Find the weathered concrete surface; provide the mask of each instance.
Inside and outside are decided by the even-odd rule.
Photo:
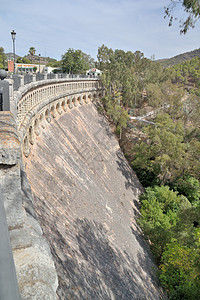
[[[21,298],[23,300],[56,299],[57,280],[57,276],[49,247],[44,237],[40,226],[37,220],[32,203],[32,198],[29,184],[21,162],[21,150],[19,140],[17,135],[16,126],[13,115],[9,112],[0,112],[0,182],[2,190],[2,196],[6,212],[7,224],[8,222],[11,243],[18,281]]]
[[[4,198],[4,204],[7,216],[8,216],[7,221],[9,228],[20,227],[23,223],[23,219],[22,202],[21,195],[20,172],[20,167],[21,149],[17,134],[16,133],[16,124],[14,120],[13,115],[9,112],[1,112],[0,115],[0,183],[2,187],[2,191]]]
[[[59,299],[88,299],[93,300],[104,299],[128,300],[139,299],[160,299],[161,294],[154,275],[154,266],[147,246],[136,223],[135,218],[138,213],[138,197],[141,187],[135,175],[128,165],[119,148],[117,141],[111,132],[103,117],[99,116],[93,103],[81,107],[75,108],[53,120],[38,137],[26,162],[26,171],[33,191],[35,208],[45,235],[49,242],[59,278],[59,286],[57,293]]]

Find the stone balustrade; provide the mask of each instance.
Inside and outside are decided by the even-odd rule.
[[[12,92],[13,94],[10,98],[10,105],[11,111],[14,115],[17,121],[18,133],[21,143],[23,154],[27,157],[35,140],[35,135],[39,135],[42,129],[55,118],[65,112],[75,107],[77,107],[99,98],[103,93],[101,82],[98,78],[82,78],[77,76],[76,78],[65,78],[35,81],[25,85],[22,84],[17,91]]]

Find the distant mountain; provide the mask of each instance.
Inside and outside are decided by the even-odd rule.
[[[24,57],[29,59],[32,63],[37,64],[46,64],[51,62],[53,63],[57,62],[57,60],[53,58],[47,57],[46,58],[41,56],[40,58],[38,55],[33,55],[33,57],[29,54],[27,55],[24,56]],[[14,55],[11,51],[10,53],[5,53],[7,59],[8,60],[6,61],[13,60],[14,56]],[[15,60],[17,60],[17,59],[22,56],[20,56],[16,54],[15,53]]]
[[[7,60],[13,60],[14,56],[14,55],[11,51],[10,53],[5,53],[5,54],[7,58]],[[16,61],[18,57],[21,57],[19,55],[15,54],[15,57]]]
[[[163,67],[167,67],[181,63],[187,61],[185,60],[190,60],[195,57],[200,57],[200,47],[199,49],[195,49],[195,50],[178,55],[171,58],[161,59],[156,61],[160,62]]]

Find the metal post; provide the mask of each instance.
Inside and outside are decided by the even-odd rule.
[[[16,33],[13,29],[11,32],[11,34],[13,42],[13,48],[14,62],[14,73],[15,75],[15,70],[16,72],[15,67],[15,41]]]
[[[39,74],[40,72],[40,58],[41,54],[39,54]]]
[[[15,40],[13,38],[13,47],[14,61],[14,75],[16,73],[15,62]]]
[[[3,111],[3,88],[0,88],[0,111]]]
[[[5,300],[20,300],[20,296],[18,286],[15,267],[11,248],[8,229],[5,210],[2,197],[1,186],[0,187],[0,228],[1,232],[0,234],[1,238],[0,247],[0,299]]]

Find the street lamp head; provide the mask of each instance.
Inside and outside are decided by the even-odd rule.
[[[16,33],[13,29],[11,32],[11,36],[14,42],[16,34]]]

